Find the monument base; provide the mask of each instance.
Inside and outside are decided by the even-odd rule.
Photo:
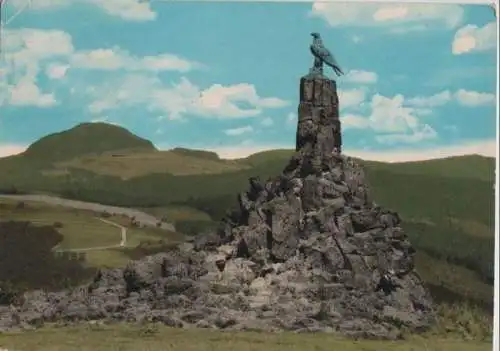
[[[300,100],[298,108],[298,121],[296,141],[296,151],[306,147],[324,154],[331,153],[335,151],[340,153],[342,144],[341,135],[341,125],[339,117],[339,102],[337,92],[336,82],[324,76],[306,76],[301,78],[300,83]]]

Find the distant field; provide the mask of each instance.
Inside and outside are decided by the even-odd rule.
[[[73,249],[102,246],[109,246],[119,244],[121,236],[120,229],[100,221],[94,213],[83,211],[79,211],[56,206],[50,206],[32,202],[26,202],[24,208],[16,208],[18,202],[0,199],[0,220],[29,221],[36,225],[47,225],[51,226],[56,223],[60,223],[58,230],[64,237],[63,241],[58,247],[58,249]]]
[[[327,351],[335,350],[348,351],[466,351],[482,351],[491,350],[492,344],[486,341],[467,341],[461,338],[445,337],[440,337],[429,335],[422,337],[411,337],[407,340],[391,342],[384,341],[348,340],[331,335],[323,334],[303,334],[281,333],[277,334],[248,332],[224,332],[200,329],[184,330],[152,325],[146,326],[120,325],[105,326],[88,324],[75,327],[53,328],[46,328],[32,332],[25,332],[17,334],[0,334],[0,346],[12,350],[63,351],[125,351],[129,350],[154,351],[206,351],[210,350],[227,351]]]
[[[119,245],[121,238],[121,230],[115,226],[105,223],[99,219],[99,213],[65,208],[60,206],[52,206],[36,202],[23,202],[24,206],[19,208],[19,202],[0,198],[0,221],[29,221],[35,225],[52,226],[57,223],[57,230],[62,234],[64,239],[55,249],[59,250],[78,249],[113,246]],[[182,237],[178,234],[154,228],[138,228],[130,226],[130,219],[120,216],[105,218],[114,223],[127,227],[127,243],[126,248],[133,248],[145,241],[153,242],[178,240]],[[86,250],[87,265],[94,267],[120,267],[127,263],[129,258],[121,248],[111,248],[102,250]]]
[[[58,175],[57,171],[62,172],[59,174],[64,174],[64,170],[71,168],[81,169],[93,172],[97,174],[113,176],[119,177],[123,179],[128,179],[153,173],[169,173],[173,175],[212,174],[235,171],[249,168],[249,166],[235,161],[225,160],[218,160],[201,158],[170,151],[158,151],[154,152],[142,152],[118,154],[110,152],[94,156],[84,156],[68,161],[57,163],[55,165],[56,171],[45,171],[46,174]]]

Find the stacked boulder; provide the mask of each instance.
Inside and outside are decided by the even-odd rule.
[[[281,175],[262,184],[257,178],[250,179],[249,189],[238,196],[239,207],[223,220],[218,231],[200,235],[170,251],[130,262],[127,268],[101,271],[90,284],[68,291],[54,293],[30,292],[16,305],[0,307],[0,330],[40,325],[45,322],[94,320],[159,322],[176,327],[190,326],[221,329],[312,332],[316,331],[335,332],[354,337],[392,339],[400,337],[402,330],[423,331],[431,327],[435,316],[431,299],[414,269],[413,262],[414,251],[401,227],[398,215],[376,205],[371,201],[362,168],[351,159],[341,154],[341,138],[336,83],[320,76],[301,78],[296,152]]]

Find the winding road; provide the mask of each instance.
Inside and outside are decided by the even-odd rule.
[[[136,209],[113,206],[75,200],[66,199],[49,195],[33,194],[35,195],[0,195],[0,198],[22,201],[29,201],[40,202],[52,205],[56,205],[71,208],[103,213],[106,212],[112,215],[124,215],[130,218],[134,218],[137,223],[144,226],[159,228],[164,230],[175,231],[174,225],[170,223],[164,222],[157,218],[151,215]],[[157,225],[161,222],[160,226]]]
[[[124,215],[130,218],[134,217],[135,221],[139,224],[144,226],[158,228],[170,231],[175,231],[175,227],[170,223],[164,222],[157,218],[144,212],[134,209],[100,204],[75,200],[65,199],[59,197],[47,195],[4,195],[0,194],[0,199],[7,199],[19,201],[29,201],[45,203],[51,205],[103,213],[106,212],[112,215]],[[96,219],[115,227],[119,228],[121,232],[121,240],[119,244],[99,247],[95,247],[55,250],[58,252],[82,252],[87,251],[102,250],[125,247],[127,243],[127,228],[109,220],[96,217]],[[157,223],[161,223],[160,227]]]
[[[105,219],[99,218],[97,218],[101,221],[112,226],[114,226],[120,229],[121,231],[121,240],[119,245],[117,246],[122,247],[126,246],[127,240],[127,228],[114,222]]]

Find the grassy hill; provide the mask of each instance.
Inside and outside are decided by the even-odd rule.
[[[357,161],[369,168],[371,170],[384,170],[400,174],[416,175],[437,176],[459,178],[469,178],[490,181],[494,181],[495,162],[493,158],[486,157],[478,155],[465,155],[431,160],[393,163],[380,162],[357,159]],[[259,152],[240,160],[240,162],[254,166],[277,163],[284,164],[287,162],[294,152],[293,150],[279,149]]]
[[[51,134],[40,139],[31,145],[23,154],[23,156],[32,159],[44,160],[48,162],[62,161],[88,154],[100,154],[108,151],[135,150],[142,150],[150,152],[156,151],[156,149],[150,141],[139,137],[133,134],[124,128],[106,123],[82,123],[69,130]]]
[[[274,150],[262,152],[237,160],[224,160],[211,152],[183,149],[157,151],[151,143],[115,126],[96,124],[78,126],[70,130],[44,138],[32,145],[23,155],[0,159],[0,190],[7,192],[45,192],[67,197],[113,205],[137,207],[173,221],[181,232],[191,234],[216,225],[216,221],[235,203],[236,193],[247,189],[248,179],[252,175],[265,179],[279,174],[293,152],[292,150]],[[494,159],[474,155],[418,162],[386,163],[359,160],[366,169],[373,199],[381,205],[399,211],[404,221],[404,227],[417,251],[416,263],[417,269],[437,300],[443,304],[458,303],[459,308],[445,310],[456,319],[462,306],[469,304],[480,306],[488,318],[492,304],[494,229]],[[470,320],[480,321],[485,315],[476,316],[468,310],[467,322],[456,322],[451,328],[470,330]],[[102,144],[93,142],[98,137],[104,140]],[[51,154],[51,149],[60,150]]]

